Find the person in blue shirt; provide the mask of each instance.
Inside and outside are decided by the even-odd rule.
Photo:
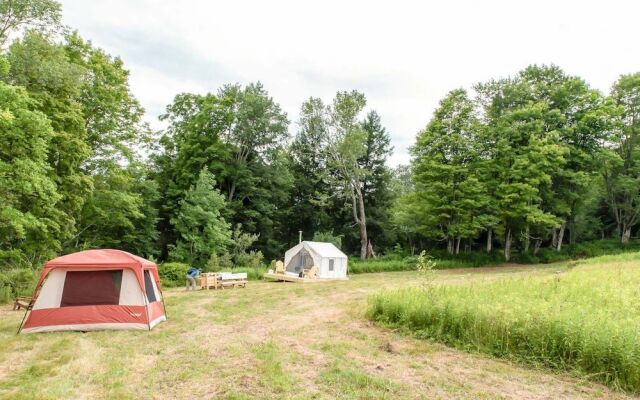
[[[187,272],[186,278],[187,280],[186,284],[186,288],[187,292],[191,288],[193,289],[191,290],[196,290],[196,282],[195,277],[197,277],[201,272],[201,270],[191,266]]]

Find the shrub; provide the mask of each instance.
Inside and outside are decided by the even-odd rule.
[[[233,257],[229,252],[225,252],[218,258],[219,268],[220,269],[230,269],[234,267]]]
[[[208,261],[204,270],[206,272],[216,272],[220,270],[221,268],[220,262],[220,258],[218,256],[214,251],[210,256]]]
[[[236,261],[234,269],[241,268],[259,268],[263,266],[263,261],[264,257],[261,251],[253,251],[242,253],[236,254]]]
[[[334,244],[338,248],[340,249],[342,245],[342,241],[343,235],[334,235],[333,232],[315,232],[313,237],[313,241],[320,242],[325,242]]]
[[[187,272],[190,267],[187,264],[175,262],[168,262],[159,265],[158,268],[161,282],[164,287],[172,287],[181,286],[185,284]]]
[[[13,269],[1,272],[0,273],[0,303],[5,303],[11,300],[17,296],[30,296],[33,292],[33,290],[39,276],[39,272],[31,269],[23,268],[19,269]]]
[[[242,268],[235,268],[231,271],[228,272],[231,272],[236,273],[240,273],[244,272],[247,273],[247,279],[253,281],[258,280],[262,280],[264,275],[267,271],[266,267],[264,265],[254,268],[246,268],[240,267]]]

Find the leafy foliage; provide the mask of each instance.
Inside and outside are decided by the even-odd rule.
[[[144,110],[132,92],[124,62],[61,26],[61,6],[53,0],[14,0],[0,3],[0,263],[0,269],[35,268],[57,254],[97,247],[116,247],[163,261],[178,260],[212,270],[243,267],[260,269],[265,257],[280,258],[286,249],[296,243],[301,229],[305,238],[335,242],[347,252],[365,259],[384,254],[415,255],[424,249],[453,265],[478,265],[499,261],[494,247],[502,246],[504,260],[547,261],[590,251],[594,239],[616,238],[629,249],[638,231],[640,196],[637,135],[640,118],[640,74],[621,75],[608,97],[554,65],[531,65],[508,78],[478,83],[471,90],[455,89],[445,96],[412,147],[412,165],[386,166],[393,149],[381,115],[368,108],[365,94],[356,90],[340,90],[329,102],[313,96],[302,104],[293,140],[289,137],[290,119],[261,83],[223,85],[215,93],[178,93],[161,118],[168,126],[155,137],[143,120]],[[355,263],[353,271],[406,268],[386,257],[373,266]]]
[[[191,267],[187,264],[175,262],[168,262],[159,264],[158,271],[161,281],[163,287],[175,287],[184,285],[186,281],[187,270]]]
[[[187,191],[184,198],[180,203],[180,207],[177,216],[171,221],[179,235],[177,243],[170,253],[172,259],[185,262],[198,267],[204,267],[211,254],[221,252],[230,244],[230,227],[221,214],[225,206],[225,198],[216,187],[215,177],[205,168],[201,171],[196,185]]]

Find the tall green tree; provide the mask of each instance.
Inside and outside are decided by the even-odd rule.
[[[254,84],[250,84],[243,89],[240,85],[228,85],[222,88],[218,95],[223,113],[225,127],[222,132],[223,141],[232,146],[234,157],[234,168],[228,180],[227,191],[229,201],[233,201],[236,197],[246,171],[249,167],[252,157],[261,158],[282,147],[283,141],[288,138],[288,118],[281,108],[268,94],[260,82]]]
[[[161,211],[161,231],[164,243],[171,244],[175,237],[171,227],[166,224],[175,214],[182,191],[192,184],[200,169],[206,166],[216,175],[222,193],[226,195],[228,202],[225,218],[235,224],[241,224],[247,232],[261,235],[256,247],[269,256],[279,253],[283,246],[277,236],[285,218],[285,207],[292,181],[284,151],[285,140],[288,136],[286,116],[260,84],[253,84],[243,88],[236,85],[223,87],[217,94],[198,95],[184,94],[177,96],[173,104],[168,107],[163,119],[169,122],[169,127],[162,141],[165,151],[157,160],[164,170],[166,191],[163,195],[165,205]]]
[[[51,176],[51,167],[48,161],[48,148],[55,135],[50,122],[43,113],[33,110],[36,105],[23,88],[8,85],[0,81],[0,267],[17,267],[37,265],[61,249],[60,239],[65,216],[56,206],[62,197],[58,192],[56,183]]]
[[[230,224],[226,222],[221,213],[225,206],[225,198],[216,187],[215,177],[205,168],[200,173],[196,184],[186,192],[183,200],[181,200],[178,213],[171,221],[179,235],[178,241],[171,251],[171,258],[180,261],[186,262],[199,267],[204,267],[212,253],[221,253],[230,243],[231,232]]]
[[[485,103],[487,126],[482,132],[483,156],[487,161],[483,167],[492,172],[492,178],[488,183],[490,187],[489,191],[495,198],[496,217],[501,221],[501,229],[504,235],[504,250],[505,260],[510,261],[513,241],[520,237],[527,252],[532,232],[546,231],[560,224],[560,220],[544,203],[542,194],[552,186],[554,177],[558,176],[566,161],[567,148],[561,142],[559,133],[556,128],[562,118],[561,112],[550,108],[548,102],[533,99],[528,95],[529,85],[521,80],[506,79],[477,86],[478,90],[490,100]]]
[[[414,199],[420,207],[415,207],[419,214],[415,220],[422,222],[419,229],[425,236],[446,241],[448,253],[459,253],[461,239],[475,237],[483,227],[481,215],[477,214],[489,200],[486,189],[480,180],[476,169],[479,156],[476,112],[474,103],[468,97],[464,90],[460,89],[451,92],[443,99],[426,129],[419,134],[416,144],[412,149],[416,188]]]
[[[602,172],[607,194],[608,204],[617,224],[617,232],[621,239],[622,243],[628,243],[633,229],[637,225],[640,214],[640,118],[640,73],[621,76],[613,86],[611,96],[617,108],[612,114],[618,118],[617,128],[610,131],[607,148],[602,157]]]
[[[390,225],[390,211],[393,203],[394,195],[389,188],[391,180],[391,172],[386,163],[393,150],[390,136],[382,123],[380,115],[376,111],[370,110],[361,123],[362,128],[366,135],[364,156],[359,161],[361,167],[367,171],[363,183],[363,188],[368,224],[368,234],[374,238],[378,247],[388,247],[394,244],[393,230],[387,229]]]
[[[91,149],[91,157],[86,168],[91,172],[98,171],[107,164],[130,162],[135,158],[136,151],[150,141],[150,130],[142,120],[144,110],[131,91],[129,85],[129,71],[125,69],[123,61],[117,57],[113,58],[101,49],[97,48],[74,32],[66,37],[65,50],[70,62],[83,68],[85,72],[77,99],[81,106],[85,129],[87,133],[86,140]]]
[[[586,82],[578,77],[570,76],[555,65],[543,66],[532,65],[520,72],[517,79],[527,85],[527,92],[521,94],[531,101],[545,103],[550,112],[556,113],[557,117],[545,120],[546,130],[557,132],[560,144],[566,149],[563,168],[556,169],[557,174],[552,177],[553,185],[543,196],[545,205],[553,214],[559,217],[561,222],[559,228],[553,230],[552,245],[560,251],[565,235],[565,228],[569,228],[570,243],[574,243],[576,238],[575,222],[584,206],[584,200],[598,172],[598,155],[604,136],[608,130],[608,104],[599,92],[590,88]],[[541,238],[536,238],[536,244],[540,243]]]
[[[156,245],[158,237],[156,227],[158,218],[156,206],[159,196],[157,183],[149,178],[145,167],[137,163],[133,163],[126,167],[114,166],[93,176],[93,190],[87,198],[80,216],[77,221],[78,232],[72,242],[67,245],[69,249],[102,247],[120,249],[144,256],[157,256]]]
[[[299,229],[309,238],[317,232],[323,232],[330,231],[334,227],[332,191],[328,177],[328,162],[326,150],[322,144],[326,143],[328,134],[328,109],[321,99],[311,97],[302,104],[298,123],[299,129],[290,147],[290,166],[293,179],[293,185],[287,212],[288,228],[288,244],[292,245],[297,242]]]
[[[150,137],[149,129],[142,121],[143,109],[129,89],[129,73],[120,59],[112,57],[83,39],[75,32],[66,37],[64,48],[70,62],[83,68],[85,73],[77,100],[80,104],[86,133],[86,142],[90,149],[90,156],[81,166],[82,170],[89,174],[94,188],[88,196],[76,224],[78,232],[70,244],[72,248],[93,246],[122,248],[138,254],[152,255],[156,252],[153,248],[158,237],[154,229],[158,213],[149,205],[157,201],[157,183],[146,178],[147,170],[141,167],[137,152],[143,149]]]
[[[359,227],[360,249],[360,258],[365,259],[374,256],[373,247],[367,232],[367,219],[365,202],[364,183],[369,171],[364,168],[359,161],[366,156],[367,147],[366,146],[367,134],[363,129],[357,118],[366,105],[366,97],[361,93],[355,90],[350,92],[344,91],[337,93],[329,112],[330,124],[329,134],[327,138],[326,147],[330,168],[334,173],[334,185],[341,190],[340,194],[346,201],[351,203],[351,209],[354,223]]]
[[[62,45],[54,44],[38,33],[29,31],[24,37],[11,45],[7,54],[11,68],[6,78],[7,83],[24,87],[35,101],[33,109],[44,113],[50,121],[54,132],[48,147],[49,171],[50,177],[55,183],[61,196],[55,207],[66,215],[66,220],[61,222],[61,239],[70,239],[75,231],[75,222],[81,211],[86,197],[91,191],[91,179],[81,167],[91,155],[91,150],[87,142],[87,133],[85,128],[82,107],[79,98],[86,70],[82,67],[71,62]]]

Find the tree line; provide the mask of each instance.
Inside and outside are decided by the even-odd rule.
[[[380,115],[367,107],[366,95],[357,91],[339,91],[329,103],[312,96],[302,104],[294,123],[261,83],[224,85],[213,94],[179,93],[160,117],[168,128],[154,133],[143,120],[144,110],[129,88],[129,74],[120,58],[111,56],[60,23],[62,7],[54,0],[16,0],[0,3],[0,258],[2,268],[37,267],[55,255],[90,248],[118,248],[162,261],[178,261],[198,265],[250,266],[281,256],[302,231],[305,239],[336,241],[344,250],[365,259],[389,252],[441,247],[453,254],[501,246],[508,261],[513,248],[534,254],[544,245],[560,249],[563,244],[611,236],[627,242],[637,229],[640,189],[636,159],[640,104],[640,75],[621,76],[608,97],[555,66],[530,66],[513,77],[476,84],[470,92],[459,88],[446,95],[412,148],[412,164],[391,169],[386,163],[394,148]]]
[[[453,90],[443,99],[426,128],[420,132],[411,153],[414,190],[398,199],[396,222],[407,226],[408,230],[445,243],[449,253],[458,253],[461,246],[477,247],[479,241],[486,241],[486,252],[491,252],[494,242],[502,246],[505,260],[510,260],[514,242],[523,253],[536,254],[542,245],[549,245],[559,251],[564,242],[617,236],[625,244],[637,228],[640,205],[640,182],[638,158],[638,137],[640,125],[640,74],[623,75],[614,84],[608,97],[592,88],[581,78],[569,75],[556,66],[533,66],[526,68],[514,76],[475,85],[471,94],[462,89]]]

